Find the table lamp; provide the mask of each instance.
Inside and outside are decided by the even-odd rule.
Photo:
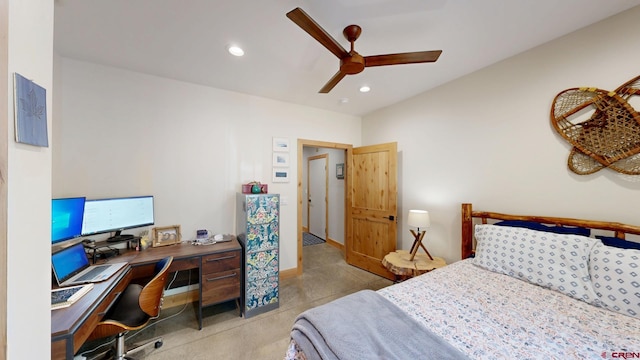
[[[410,229],[411,234],[414,236],[414,240],[413,244],[411,248],[411,255],[408,261],[413,261],[419,247],[422,247],[430,259],[433,260],[433,258],[430,254],[427,249],[422,243],[422,241],[427,231],[420,228],[424,229],[430,226],[430,220],[428,211],[422,210],[410,210],[408,216],[407,226],[411,227],[415,227],[417,231]]]

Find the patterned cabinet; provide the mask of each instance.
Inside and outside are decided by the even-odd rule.
[[[237,193],[237,199],[236,210],[237,214],[236,221],[238,239],[243,248],[243,285],[242,310],[246,318],[278,308],[279,302],[279,194],[247,194]]]

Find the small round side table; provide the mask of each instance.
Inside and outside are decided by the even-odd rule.
[[[402,281],[412,277],[417,276],[447,265],[444,259],[434,256],[432,261],[427,254],[416,254],[413,260],[410,262],[411,252],[404,250],[398,250],[387,254],[383,259],[381,264],[396,276],[396,281]]]

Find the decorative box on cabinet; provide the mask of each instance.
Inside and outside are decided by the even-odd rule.
[[[236,208],[237,237],[243,248],[243,285],[242,310],[246,318],[272,310],[279,307],[279,194],[246,194],[238,193]]]

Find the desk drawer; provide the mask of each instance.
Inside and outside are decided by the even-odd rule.
[[[229,300],[235,299],[240,297],[240,268],[219,272],[211,274],[203,274],[201,279],[202,297],[201,301],[203,306],[209,305]]]
[[[240,268],[241,256],[240,251],[230,251],[208,255],[202,257],[202,273],[203,275],[215,273],[228,270]]]

